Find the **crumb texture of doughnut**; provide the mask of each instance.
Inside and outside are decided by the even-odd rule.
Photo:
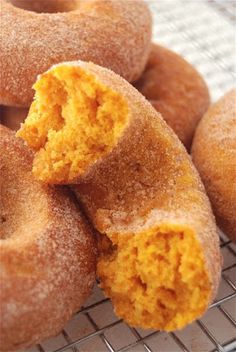
[[[181,328],[203,314],[215,296],[220,277],[221,261],[217,231],[209,203],[198,175],[184,147],[162,118],[145,98],[127,82],[111,71],[93,64],[79,61],[75,63],[66,63],[55,66],[39,78],[36,87],[35,104],[47,97],[46,101],[53,101],[53,77],[57,76],[61,85],[66,86],[73,80],[76,93],[67,92],[65,107],[71,108],[70,101],[80,112],[69,116],[75,123],[71,123],[62,108],[63,123],[56,122],[54,126],[44,123],[44,114],[33,105],[35,117],[30,113],[18,135],[24,138],[29,145],[38,150],[35,159],[41,168],[34,171],[36,178],[42,179],[44,167],[48,170],[46,180],[56,182],[69,183],[71,179],[66,170],[64,161],[72,151],[67,148],[68,141],[66,137],[60,139],[60,133],[68,129],[71,143],[76,146],[79,140],[82,144],[79,150],[80,158],[84,159],[83,168],[77,167],[73,170],[72,187],[91,221],[100,234],[98,242],[99,250],[99,257],[97,270],[101,285],[107,296],[111,298],[118,316],[122,317],[132,326],[170,330]],[[48,168],[48,159],[43,156],[49,147],[50,135],[55,133],[65,154],[62,158],[63,166],[56,176],[51,162]],[[105,117],[103,125],[98,118],[100,107],[103,112],[105,108],[109,126],[113,131],[112,139],[107,133],[108,129]],[[93,140],[94,157],[88,161],[87,149]],[[86,125],[87,133],[82,132],[84,127],[77,128],[78,119]],[[110,111],[110,100],[114,98],[117,103],[116,108]],[[40,94],[46,78],[47,92]],[[88,116],[94,116],[94,106],[98,107],[96,117],[88,120]],[[85,91],[88,98],[88,92],[92,92],[89,102],[84,100]],[[95,125],[98,130],[95,139],[91,138]],[[41,146],[41,129],[45,125]],[[83,77],[86,77],[87,86],[83,87]],[[80,74],[81,81],[75,77]],[[103,101],[102,105],[98,105],[98,101]],[[46,110],[50,113],[50,104]],[[85,154],[81,148],[85,148]]]
[[[201,121],[196,131],[193,142],[192,151],[193,160],[200,174],[211,202],[215,216],[219,226],[232,241],[236,242],[236,87],[224,96],[217,102],[211,106]]]
[[[129,81],[133,81],[139,78],[144,69],[149,55],[151,39],[151,15],[147,5],[141,0],[132,1],[120,0],[90,0],[86,1],[74,0],[58,0],[42,1],[36,0],[30,1],[22,0],[0,0],[1,8],[0,16],[1,20],[0,63],[1,78],[0,83],[0,104],[14,106],[30,107],[33,97],[32,87],[38,75],[44,72],[54,64],[66,61],[78,60],[91,61],[102,66],[109,68]]]
[[[197,124],[209,106],[210,100],[208,88],[202,77],[192,65],[179,55],[157,44],[152,44],[149,58],[145,70],[140,79],[133,84],[151,103],[156,110],[161,113],[167,123],[174,131],[188,150],[190,148],[194,132]]]
[[[0,341],[1,351],[13,351],[28,347],[60,332],[66,323],[79,309],[91,291],[95,280],[96,262],[96,244],[90,228],[81,214],[73,195],[64,187],[58,188],[41,184],[33,178],[31,171],[33,155],[20,139],[15,137],[14,132],[0,125],[0,176],[1,198],[0,251],[0,314],[1,318]]]
[[[138,234],[114,235],[109,236],[111,242],[101,246],[101,254],[98,266],[98,271],[102,286],[107,294],[112,297],[118,316],[124,317],[131,326],[141,326],[145,328],[156,328],[169,331],[181,328],[203,314],[210,295],[210,287],[209,278],[206,272],[202,251],[198,242],[191,231],[173,226],[165,229],[161,227],[152,229]]]
[[[19,136],[25,139],[30,147],[38,152],[34,161],[33,173],[42,181],[55,184],[62,183],[73,183],[76,179],[90,164],[109,152],[113,147],[125,127],[128,113],[128,108],[122,96],[94,80],[92,76],[76,67],[56,66],[48,73],[43,74],[34,86],[36,94],[27,119],[22,129],[18,132]],[[98,146],[97,139],[100,141]]]

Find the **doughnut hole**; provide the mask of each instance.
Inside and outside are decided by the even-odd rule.
[[[81,68],[75,66],[61,65],[54,68],[41,76],[34,86],[36,92],[34,101],[30,109],[29,114],[24,124],[18,132],[18,136],[22,137],[36,153],[33,165],[33,174],[40,180],[49,183],[72,183],[85,172],[88,167],[102,157],[108,154],[116,145],[128,121],[128,107],[124,98],[101,83],[97,81],[95,76],[84,72]]]
[[[13,4],[14,6],[28,11],[40,13],[52,13],[65,12],[69,12],[75,10],[79,7],[81,0],[9,0],[7,1]]]
[[[101,285],[107,295],[114,304],[117,315],[124,319],[132,326],[170,331],[180,329],[202,315],[209,303],[211,288],[200,245],[192,232],[188,230],[160,228],[137,234],[110,235],[109,238],[101,235],[99,249],[100,253],[97,270]]]
[[[0,123],[5,126],[15,131],[19,129],[21,124],[25,119],[26,118],[28,113],[28,109],[26,108],[15,107],[9,106],[4,106],[0,105]]]

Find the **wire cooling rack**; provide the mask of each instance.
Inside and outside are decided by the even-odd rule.
[[[236,247],[222,233],[221,238],[221,249],[224,259],[224,264],[221,284],[217,298],[208,311],[202,318],[181,331],[177,331],[169,334],[163,332],[135,329],[130,327],[114,315],[113,309],[110,301],[104,297],[100,289],[96,286],[92,295],[83,307],[65,327],[61,334],[54,338],[47,340],[26,352],[121,352],[125,351],[134,352],[177,352],[181,351],[202,352],[214,351],[227,352],[236,351]],[[154,31],[153,29],[154,40],[180,53],[202,73],[208,84],[214,101],[235,85],[236,72],[235,65],[236,61],[235,13],[236,2],[215,0],[209,1],[154,0],[148,2],[153,13]]]

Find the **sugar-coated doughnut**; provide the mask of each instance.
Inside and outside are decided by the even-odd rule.
[[[112,299],[117,315],[123,318],[132,326],[169,330],[180,329],[203,314],[215,296],[220,277],[221,261],[217,231],[209,202],[199,177],[183,145],[161,117],[144,97],[126,81],[111,71],[93,64],[80,62],[59,64],[40,76],[34,87],[36,91],[35,98],[26,121],[18,133],[36,152],[33,170],[35,177],[45,182],[54,183],[71,183],[89,218],[99,232],[99,256],[97,272],[106,295]]]
[[[193,160],[200,174],[211,202],[219,226],[229,237],[232,241],[236,242],[236,88],[229,92],[217,102],[211,106],[201,121],[196,131],[193,142],[192,151]]]
[[[147,5],[141,0],[130,1],[124,0],[89,0],[85,1],[75,0],[62,1],[58,0],[42,1],[36,0],[30,1],[12,0],[13,5],[6,0],[0,0],[1,9],[0,14],[1,25],[0,38],[0,70],[1,74],[0,87],[0,104],[7,105],[28,107],[32,101],[33,95],[32,86],[36,79],[37,75],[45,71],[53,64],[65,61],[80,59],[93,62],[111,69],[130,81],[138,79],[144,68],[148,57],[151,37],[151,16]],[[49,13],[37,13],[41,10]],[[68,12],[51,13],[51,12],[68,11]],[[28,11],[31,9],[37,12]]]
[[[28,113],[28,109],[26,108],[12,107],[4,106],[0,106],[0,123],[5,126],[11,129],[16,131],[17,130],[20,128],[20,124],[24,122],[25,118],[26,118]]]
[[[209,106],[210,100],[209,94],[207,86],[202,77],[192,65],[179,55],[168,49],[156,44],[152,44],[150,55],[144,72],[139,80],[134,84],[139,91],[147,98],[158,112],[160,112],[167,123],[175,132],[186,147],[190,148],[194,132],[198,122],[201,118]]]
[[[59,188],[51,186],[43,185],[34,179],[31,172],[33,154],[14,133],[5,127],[0,125],[0,175],[1,197],[0,264],[0,350],[11,352],[31,345],[60,332],[67,321],[80,307],[90,292],[95,280],[96,262],[96,247],[92,232],[80,212],[72,194],[64,187]]]

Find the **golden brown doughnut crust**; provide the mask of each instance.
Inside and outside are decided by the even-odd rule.
[[[0,264],[0,326],[0,351],[12,351],[29,346],[58,333],[63,327],[66,322],[79,308],[91,291],[95,278],[95,242],[90,229],[77,206],[72,195],[66,188],[49,187],[36,182],[31,173],[31,167],[33,155],[20,139],[15,137],[13,132],[2,126],[0,130],[1,203]]]
[[[207,86],[199,72],[189,63],[179,55],[168,49],[156,44],[152,44],[150,54],[147,65],[144,72],[139,80],[134,85],[152,104],[157,111],[160,112],[167,123],[174,131],[186,147],[190,148],[194,132],[198,122],[208,108],[210,101],[209,93]]]
[[[87,61],[91,61],[111,69],[129,81],[137,80],[144,69],[149,53],[151,33],[151,16],[147,6],[142,0],[131,1],[121,0],[90,0],[85,2],[73,1],[75,11],[59,13],[37,13],[28,11],[15,7],[5,0],[1,0],[1,14],[0,69],[1,73],[0,90],[0,104],[29,107],[33,97],[32,86],[36,79],[37,75],[45,71],[53,64],[65,61],[81,59]]]
[[[236,242],[236,88],[229,92],[213,105],[209,109],[201,121],[196,131],[193,142],[192,151],[193,160],[200,174],[211,202],[219,226],[229,237],[232,241]]]
[[[221,259],[219,247],[219,240],[214,219],[209,202],[198,174],[185,149],[176,136],[161,117],[141,94],[124,80],[108,70],[91,63],[78,62],[79,66],[93,74],[104,84],[120,94],[127,100],[130,111],[130,120],[117,145],[110,154],[104,157],[91,166],[85,174],[78,178],[78,184],[72,187],[82,202],[90,218],[95,226],[100,232],[109,234],[114,233],[123,235],[130,232],[139,232],[144,231],[156,225],[174,224],[193,229],[204,250],[204,257],[209,271],[210,281],[212,286],[211,299],[215,297],[219,282],[221,269]]]
[[[111,71],[93,64],[79,61],[63,63],[54,66],[39,78],[35,85],[36,95],[28,117],[18,133],[33,148],[37,151],[35,158],[37,167],[33,169],[34,175],[44,181],[54,183],[73,183],[73,188],[76,193],[92,223],[101,234],[99,238],[99,256],[97,269],[101,284],[107,294],[112,300],[117,314],[133,326],[171,330],[181,328],[203,314],[215,296],[220,277],[221,261],[218,236],[216,226],[209,202],[199,177],[184,147],[177,137],[147,100],[133,87],[126,81]],[[174,243],[162,247],[158,241],[162,236],[171,240],[178,238],[177,242],[183,246],[183,253],[187,261],[191,262],[183,276],[184,288],[180,284],[180,291],[176,288],[185,259],[181,260],[181,255],[177,255],[175,268],[170,269],[169,277],[174,278],[170,285],[166,284],[166,278],[155,290],[153,288],[172,260],[163,260],[164,252],[177,248]],[[71,154],[74,168],[72,175],[67,168]],[[177,304],[172,317],[172,308],[167,308],[170,300],[174,305],[180,302],[181,309]],[[83,157],[83,167],[75,163],[77,157]],[[166,298],[162,305],[158,305],[158,293],[161,300],[165,292]],[[55,102],[59,110],[59,114],[53,109]],[[163,261],[163,272],[157,275]],[[201,270],[197,275],[193,274],[196,268]],[[89,159],[90,154],[96,155],[95,159]],[[92,142],[92,149],[85,149]],[[195,245],[189,245],[191,237]],[[180,301],[185,294],[186,302]],[[185,286],[189,279],[192,285]],[[94,129],[100,133],[93,135]],[[60,92],[55,97],[54,91]],[[124,250],[129,246],[129,253]],[[44,108],[46,103],[48,110]],[[115,122],[111,119],[115,116]],[[194,249],[198,248],[194,255]],[[161,255],[157,256],[159,250]]]

